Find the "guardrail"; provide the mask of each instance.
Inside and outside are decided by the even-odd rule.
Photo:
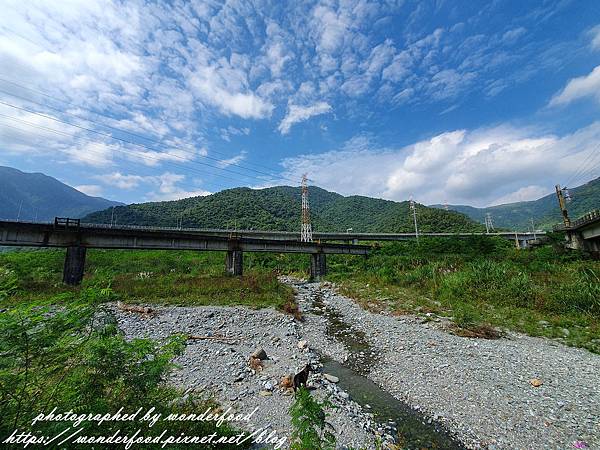
[[[563,224],[558,224],[553,227],[553,231],[564,231],[579,228],[593,222],[600,220],[600,209],[596,209],[591,211],[580,217],[571,222],[570,226],[568,228]]]
[[[204,228],[193,228],[171,227],[105,224],[91,223],[86,223],[80,222],[78,226],[82,228],[103,229],[137,230],[152,231],[167,231],[171,232],[176,231],[194,233],[216,233],[230,237],[258,237],[261,235],[286,236],[300,238],[300,232],[290,231],[261,230]],[[374,233],[366,232],[362,233],[358,232],[348,233],[343,231],[341,232],[314,232],[315,239],[332,239],[334,236],[337,240],[359,238],[365,240],[369,238],[373,240],[384,237],[392,238],[397,237],[414,237],[416,233]],[[509,231],[505,232],[420,232],[418,236],[429,237],[450,237],[455,236],[459,237],[472,236],[501,236],[514,238],[515,234],[522,235],[546,235],[543,231]],[[55,225],[55,222],[42,222],[0,219],[1,221],[26,224],[51,225]],[[79,221],[79,219],[65,219],[71,221]]]

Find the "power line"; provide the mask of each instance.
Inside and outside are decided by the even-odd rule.
[[[0,100],[0,104],[19,110],[27,112],[41,117],[68,125],[89,132],[111,139],[117,140],[128,144],[140,147],[159,153],[164,153],[159,149],[143,144],[134,142],[129,140],[96,130],[92,129],[63,120],[26,108],[11,104]],[[215,169],[220,170],[256,180],[265,181],[264,179],[235,171],[225,168],[223,168],[199,161],[194,161],[193,163],[204,165]],[[167,153],[171,156],[188,162],[192,162],[174,153]]]
[[[600,169],[600,154],[598,154],[597,157],[597,163],[592,163],[595,165],[590,164],[590,167],[586,168],[586,170],[581,174],[577,180],[577,182],[586,182],[593,178],[593,175],[597,169]]]
[[[146,140],[153,143],[166,146],[167,144],[152,138],[136,133],[116,127],[98,122],[90,119],[81,117],[43,103],[0,89],[2,93],[21,99],[75,118],[80,120],[84,120],[97,125]],[[87,111],[98,116],[107,118],[111,120],[115,120],[114,118],[85,107],[73,104],[65,100],[57,98],[41,91],[34,89],[4,78],[0,77],[0,81],[11,84],[54,100],[73,107]],[[229,165],[234,165],[241,168],[278,179],[290,181],[296,184],[296,180],[278,175],[274,173],[275,169],[260,165],[251,163],[244,165],[237,163],[232,163]],[[215,158],[205,155],[199,155],[182,148],[178,148],[178,150],[192,154],[222,163],[224,159]],[[231,156],[215,150],[211,150],[213,153],[222,155],[225,158],[231,158]],[[251,165],[265,169],[270,171],[270,173],[255,169],[247,166]]]
[[[591,163],[594,159],[600,155],[600,153],[595,153],[596,150],[600,149],[600,144],[593,148],[592,148],[590,153],[585,159],[578,167],[565,184],[565,186],[569,186],[572,182],[580,178],[583,172],[587,171],[586,164],[588,164],[588,160]]]
[[[184,183],[178,182],[178,186],[192,192],[199,189],[199,186],[195,186],[191,184],[183,182]],[[218,191],[222,187],[211,182],[203,182],[203,187],[213,187]],[[102,159],[89,158],[86,154],[86,160],[81,162],[93,162],[102,163],[106,161]],[[25,144],[31,146],[30,141],[14,136],[11,139],[20,141]],[[25,130],[6,124],[2,124],[5,126],[19,131],[25,132]],[[138,176],[142,178],[153,178],[160,179],[160,177],[148,176],[133,174],[134,176]],[[100,153],[86,148],[86,152],[92,153],[96,155],[100,155]],[[71,153],[64,150],[57,150],[68,155]],[[122,166],[128,167],[127,164],[120,164]],[[124,160],[125,163],[127,163],[130,161]]]
[[[239,180],[219,174],[214,174],[207,172],[203,172],[197,169],[185,166],[185,165],[171,161],[165,161],[159,158],[155,158],[149,155],[131,152],[121,148],[113,149],[114,151],[132,155],[137,158],[153,160],[165,164],[182,168],[185,170],[195,172],[203,176],[208,175],[215,176],[235,182],[239,182]],[[0,117],[4,117],[35,128],[50,132],[55,134],[72,138],[76,140],[80,140],[89,142],[98,146],[99,143],[87,138],[77,136],[72,134],[31,123],[21,119],[5,115],[0,113]],[[217,187],[214,183],[210,183],[214,186]]]

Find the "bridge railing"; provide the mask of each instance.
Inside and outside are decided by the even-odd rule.
[[[571,222],[570,227],[567,227],[563,224],[558,224],[553,227],[553,231],[565,231],[568,229],[578,228],[584,225],[600,220],[600,209],[596,209],[587,213],[582,216]]]

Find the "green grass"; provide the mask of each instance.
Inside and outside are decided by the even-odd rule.
[[[422,239],[420,245],[410,242],[385,244],[374,250],[368,258],[339,255],[328,256],[329,279],[338,283],[344,293],[356,299],[369,309],[390,311],[395,314],[431,312],[452,318],[461,328],[468,329],[485,325],[563,340],[566,344],[585,348],[600,353],[600,262],[592,260],[580,253],[562,250],[555,239],[554,244],[531,250],[516,250],[510,241],[485,237],[474,237],[469,239]],[[88,252],[85,280],[80,288],[65,287],[61,282],[64,250],[0,253],[0,304],[27,302],[38,304],[63,302],[94,289],[111,287],[112,297],[127,302],[184,305],[244,305],[257,308],[272,307],[292,313],[296,308],[291,289],[277,282],[276,275],[284,272],[306,277],[309,262],[307,255],[245,254],[243,278],[224,276],[224,255],[220,253],[193,252],[92,250]]]
[[[0,256],[0,302],[20,303],[24,302],[40,304],[55,303],[75,296],[89,288],[110,288],[113,294],[112,298],[131,303],[150,303],[180,305],[242,305],[255,308],[274,307],[280,310],[291,311],[294,307],[293,293],[290,288],[279,283],[273,270],[261,267],[247,268],[243,277],[233,277],[224,275],[224,255],[219,253],[148,251],[91,250],[87,253],[85,278],[80,288],[62,285],[62,271],[64,260],[64,250],[11,252]]]
[[[465,329],[474,328],[484,325],[523,332],[531,335],[562,339],[566,344],[585,348],[600,354],[600,263],[576,252],[565,252],[551,245],[533,250],[517,250],[507,243],[499,240],[491,246],[475,246],[476,252],[464,243],[448,248],[450,244],[433,241],[421,241],[420,247],[410,243],[387,244],[368,258],[352,262],[340,262],[331,265],[329,279],[340,284],[343,292],[373,309],[385,309],[398,313],[422,313],[429,312],[453,318],[456,324]]]

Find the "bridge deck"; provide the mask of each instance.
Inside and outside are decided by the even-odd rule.
[[[246,236],[233,232],[221,232],[217,234],[200,230],[129,227],[114,227],[84,224],[78,227],[58,227],[53,224],[0,221],[0,245],[9,246],[54,247],[76,247],[118,249],[150,249],[183,250],[227,251],[236,250],[254,252],[346,254],[357,255],[367,255],[369,250],[369,246],[313,242],[309,243],[291,239],[272,239]]]

